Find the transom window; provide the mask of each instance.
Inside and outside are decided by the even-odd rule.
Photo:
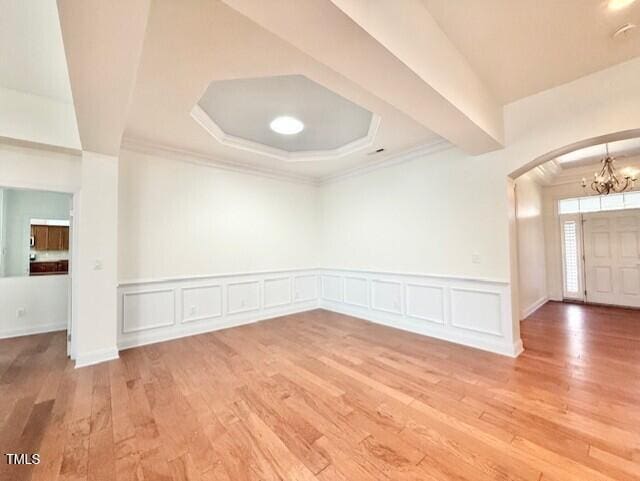
[[[602,211],[617,210],[640,208],[640,191],[636,191],[617,194],[612,194],[604,196],[592,196],[576,198],[563,199],[558,201],[559,214],[570,214],[596,212]]]

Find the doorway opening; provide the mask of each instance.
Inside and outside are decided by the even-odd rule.
[[[615,158],[614,167],[621,178],[640,178],[640,138],[636,132],[634,137],[607,139],[600,143],[584,143],[574,150],[559,149],[558,153],[515,179],[516,231],[518,270],[518,300],[520,304],[520,319],[524,319],[549,300],[578,302],[634,308],[640,308],[640,180],[622,192],[614,192],[604,195],[592,188],[591,182],[583,179],[596,179],[607,151]]]
[[[60,332],[60,344],[66,347],[66,355],[71,356],[71,254],[73,247],[72,194],[58,192],[0,187],[0,339],[4,340],[29,335]]]

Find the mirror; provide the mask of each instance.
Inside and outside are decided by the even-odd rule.
[[[70,251],[70,214],[72,198],[70,194],[42,191],[6,188],[0,188],[0,277],[36,276],[49,275],[67,275]]]

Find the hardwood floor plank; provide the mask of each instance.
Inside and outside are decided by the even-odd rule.
[[[64,332],[0,340],[0,442],[5,451],[39,452],[42,463],[30,466],[0,466],[1,481],[156,481],[318,481],[492,481],[632,481],[640,479],[640,313],[632,310],[548,303],[520,325],[526,351],[516,360],[319,310],[124,351],[119,360],[76,370],[66,356]]]

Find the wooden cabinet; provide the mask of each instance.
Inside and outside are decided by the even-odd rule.
[[[33,246],[35,250],[47,250],[48,244],[48,236],[49,230],[48,226],[42,225],[31,225],[31,234],[34,239],[34,246]]]
[[[34,239],[33,249],[37,250],[62,251],[69,250],[69,226],[64,226],[31,225],[31,234]]]
[[[32,262],[30,262],[30,276],[55,275],[63,275],[68,274],[68,260],[63,260],[59,261]]]

